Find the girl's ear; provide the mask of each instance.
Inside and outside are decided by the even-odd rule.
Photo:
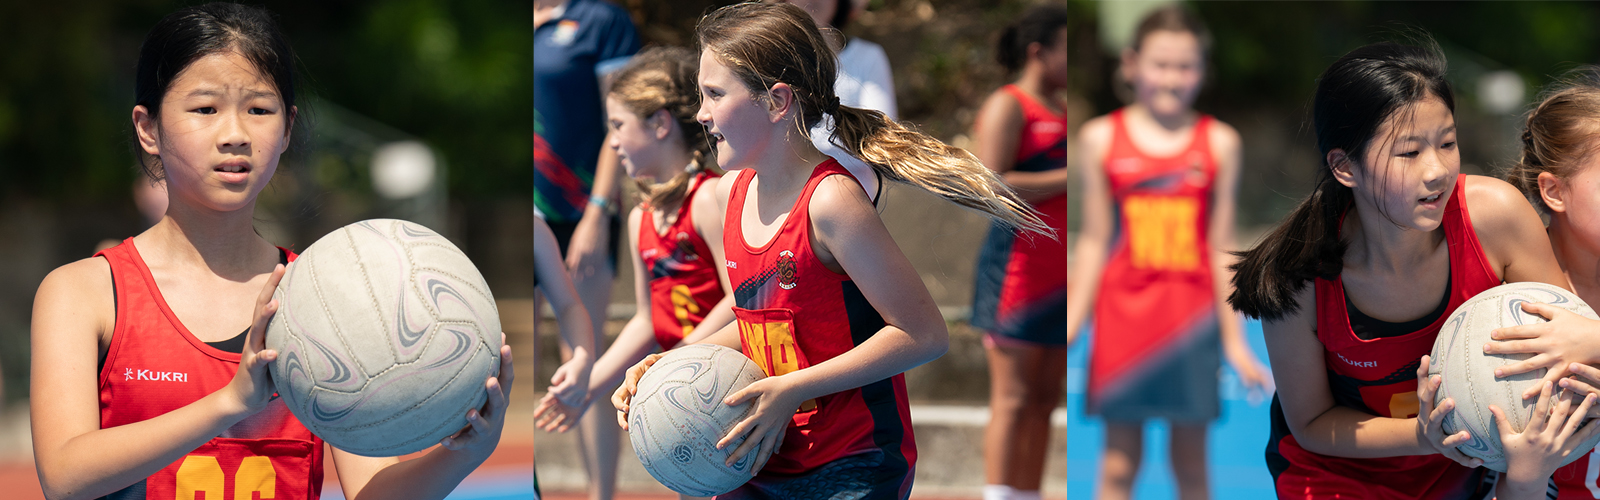
[[[671,133],[672,127],[675,121],[670,113],[664,108],[658,110],[651,115],[647,123],[652,129],[653,134],[657,140],[663,140],[669,137]]]
[[[1565,182],[1561,179],[1549,172],[1541,172],[1538,176],[1537,180],[1541,197],[1547,207],[1553,212],[1565,212],[1564,198],[1567,193],[1567,187]]]
[[[1347,187],[1354,188],[1357,182],[1354,171],[1354,161],[1348,156],[1344,150],[1336,148],[1327,153],[1325,160],[1337,182]]]
[[[773,123],[777,123],[790,114],[795,104],[795,95],[793,89],[787,83],[779,82],[769,89],[766,94],[767,106],[769,114],[769,120]]]
[[[159,156],[160,152],[159,128],[155,118],[151,115],[146,107],[142,105],[137,105],[133,108],[132,117],[140,146],[148,155]]]

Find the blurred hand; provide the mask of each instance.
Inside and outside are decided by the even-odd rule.
[[[1252,404],[1258,403],[1274,392],[1275,386],[1271,373],[1247,347],[1230,347],[1226,351],[1226,356],[1230,365],[1238,375],[1241,383],[1248,391],[1248,397]]]
[[[573,349],[571,358],[557,369],[551,380],[551,385],[548,392],[540,401],[534,412],[534,416],[537,427],[548,432],[566,432],[587,410],[592,400],[588,390],[589,379],[593,364],[586,348]]]
[[[566,265],[574,282],[581,282],[585,279],[594,276],[603,266],[607,266],[607,256],[609,240],[609,232],[605,226],[607,217],[601,210],[591,210],[586,212],[574,231],[567,249]]]

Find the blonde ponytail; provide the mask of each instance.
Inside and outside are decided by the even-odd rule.
[[[835,116],[835,141],[853,155],[865,161],[884,178],[918,187],[959,205],[979,211],[1007,226],[1055,238],[1054,231],[1040,219],[1039,214],[971,154],[889,119],[881,112],[841,106],[834,90],[838,60],[824,37],[806,12],[791,4],[750,2],[722,7],[703,18],[695,30],[702,49],[711,52],[740,79],[753,94],[763,94],[779,81],[792,87],[799,106],[798,124],[805,130],[814,127],[825,113]]]
[[[831,113],[835,119],[835,139],[845,150],[865,162],[886,179],[915,186],[964,207],[981,212],[1014,229],[1027,231],[1055,238],[1054,230],[1041,220],[1037,212],[970,152],[944,143],[927,135],[910,129],[879,111],[841,106]]]

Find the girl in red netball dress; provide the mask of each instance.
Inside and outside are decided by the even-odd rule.
[[[887,179],[906,182],[1018,226],[1047,231],[1035,214],[970,154],[908,129],[876,112],[841,106],[834,94],[835,59],[823,37],[805,12],[790,4],[745,3],[718,9],[700,22],[697,32],[702,49],[699,78],[702,102],[699,118],[715,140],[719,164],[739,171],[736,178],[718,184],[718,197],[727,207],[723,240],[728,277],[734,285],[735,322],[702,341],[741,349],[770,375],[725,399],[728,404],[756,401],[752,415],[735,426],[717,446],[743,441],[730,453],[730,463],[754,452],[757,475],[752,481],[719,498],[906,498],[910,493],[916,457],[902,372],[940,356],[948,346],[945,324],[921,280],[894,243],[860,185],[840,164],[817,151],[806,133],[824,112],[836,118],[837,141]],[[650,356],[630,370],[613,399],[622,424],[638,378],[658,357]]]
[[[1090,352],[1087,411],[1105,418],[1106,444],[1099,482],[1100,498],[1127,498],[1141,463],[1144,421],[1159,418],[1170,421],[1172,466],[1183,498],[1204,498],[1208,492],[1207,427],[1220,413],[1217,373],[1224,355],[1245,386],[1270,392],[1271,380],[1245,340],[1240,320],[1223,300],[1229,289],[1233,221],[1241,158],[1239,134],[1230,126],[1191,108],[1201,83],[1209,41],[1206,29],[1192,13],[1176,5],[1153,10],[1138,26],[1132,46],[1124,51],[1122,72],[1134,91],[1135,103],[1083,124],[1080,145],[1084,168],[1084,226],[1076,248],[1074,293],[1069,300],[1067,334],[1071,338],[1093,307],[1096,337]]]
[[[714,193],[720,174],[711,161],[704,128],[694,120],[699,104],[696,78],[698,62],[693,51],[681,48],[652,48],[638,54],[616,76],[606,97],[611,143],[628,175],[637,180],[645,199],[629,214],[629,231],[633,236],[634,289],[638,306],[636,313],[596,365],[589,379],[590,395],[610,394],[619,384],[626,369],[650,353],[697,341],[733,321],[731,292],[722,265],[722,216]],[[561,412],[548,412],[559,400],[548,395],[534,412],[539,427],[563,433],[572,422]]]
[[[256,196],[269,182],[288,143],[295,113],[291,49],[266,11],[234,4],[214,3],[180,10],[160,20],[141,45],[132,114],[142,166],[152,178],[165,178],[170,199],[165,217],[151,229],[93,257],[62,266],[47,276],[38,289],[32,321],[32,433],[35,459],[43,491],[51,498],[169,499],[174,497],[316,499],[321,493],[323,445],[277,399],[266,367],[278,354],[264,348],[265,325],[278,306],[271,296],[293,254],[266,241],[252,227]],[[501,376],[485,380],[488,404],[465,415],[471,426],[415,460],[365,457],[334,449],[332,455],[347,499],[443,498],[492,453],[500,437],[512,375],[509,348],[502,348]]]
[[[1502,282],[1532,281],[1565,284],[1537,215],[1513,187],[1497,179],[1461,174],[1452,97],[1443,58],[1434,45],[1416,46],[1384,42],[1361,47],[1341,57],[1318,79],[1313,119],[1323,162],[1314,192],[1236,265],[1234,307],[1263,321],[1272,365],[1295,370],[1278,378],[1280,389],[1272,404],[1272,430],[1266,456],[1280,498],[1516,498],[1543,498],[1553,466],[1595,428],[1573,435],[1594,399],[1562,397],[1549,421],[1530,423],[1523,433],[1513,433],[1501,417],[1501,439],[1506,445],[1510,470],[1496,481],[1485,481],[1481,461],[1463,456],[1455,447],[1471,438],[1465,430],[1445,437],[1440,426],[1456,403],[1449,399],[1433,405],[1440,378],[1425,376],[1429,353],[1444,319],[1465,300]],[[1539,407],[1549,407],[1553,385],[1544,383]]]

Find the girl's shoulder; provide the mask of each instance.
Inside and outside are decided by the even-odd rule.
[[[34,307],[34,315],[49,314],[53,311],[69,311],[72,316],[80,318],[72,323],[85,324],[80,321],[87,321],[102,328],[102,335],[110,331],[109,327],[114,325],[115,296],[111,265],[107,259],[94,256],[63,265],[51,271],[41,282],[37,290]]]
[[[1089,119],[1079,126],[1077,143],[1085,147],[1103,149],[1108,147],[1113,138],[1115,123],[1110,113]]]
[[[728,175],[714,177],[707,177],[696,191],[691,199],[684,201],[690,203],[691,215],[697,226],[703,221],[714,221],[719,226],[723,217],[722,202],[720,193],[724,193],[721,188]],[[726,183],[731,185],[731,181]]]
[[[1477,175],[1464,175],[1457,188],[1463,190],[1463,197],[1475,226],[1481,228],[1498,223],[1517,222],[1525,212],[1536,214],[1522,192],[1504,180],[1492,177]]]
[[[1003,87],[993,91],[985,100],[979,111],[978,122],[993,121],[997,123],[1022,122],[1025,114],[1021,101]]]
[[[813,224],[819,227],[838,223],[851,224],[861,222],[867,217],[877,218],[878,214],[872,203],[867,197],[865,191],[855,179],[846,175],[829,175],[820,180],[812,192],[807,209]]]

